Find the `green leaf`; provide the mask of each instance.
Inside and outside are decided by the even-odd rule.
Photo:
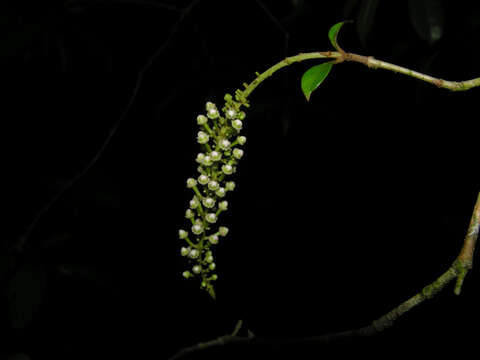
[[[328,62],[318,65],[312,67],[303,74],[301,81],[301,87],[304,94],[308,102],[309,101],[311,94],[325,79],[329,73],[333,65],[333,62]]]
[[[12,327],[16,329],[21,329],[28,325],[31,320],[38,309],[43,300],[46,281],[46,274],[44,268],[39,266],[35,266],[32,264],[26,264],[16,273],[10,282],[7,291],[8,312]]]
[[[329,30],[328,35],[328,36],[334,48],[338,50],[339,48],[337,41],[338,34],[342,26],[344,25],[345,21],[334,24]]]

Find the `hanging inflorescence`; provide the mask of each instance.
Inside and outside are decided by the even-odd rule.
[[[218,278],[214,271],[216,267],[211,247],[219,243],[219,239],[225,237],[230,229],[224,226],[219,226],[218,221],[220,214],[228,209],[229,204],[225,199],[228,192],[234,190],[236,183],[229,178],[235,173],[238,162],[242,157],[244,153],[240,146],[245,144],[246,137],[240,135],[246,113],[240,110],[241,106],[248,106],[247,101],[241,95],[241,91],[237,91],[235,101],[230,94],[225,95],[225,105],[220,113],[214,103],[206,102],[206,115],[198,115],[197,122],[200,128],[197,135],[197,141],[200,145],[202,150],[196,157],[196,161],[199,165],[197,169],[199,174],[197,178],[187,178],[187,187],[192,189],[194,193],[184,216],[191,221],[190,231],[179,229],[179,238],[186,241],[186,246],[181,247],[181,255],[187,258],[192,268],[183,272],[185,278],[199,278],[201,282],[201,288],[207,290],[211,296],[215,297],[212,281]]]

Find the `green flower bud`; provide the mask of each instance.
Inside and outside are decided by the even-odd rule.
[[[194,234],[198,235],[202,233],[204,229],[203,230],[203,225],[200,223],[195,223],[192,227],[191,229]]]
[[[213,161],[217,161],[221,160],[222,156],[222,154],[220,152],[216,151],[212,151],[210,155],[210,156]]]
[[[230,146],[231,144],[229,140],[227,139],[222,139],[219,144],[219,145],[222,150],[227,150]]]
[[[234,181],[230,181],[226,183],[225,187],[227,191],[232,191],[234,190],[236,185]]]
[[[204,185],[208,183],[209,179],[207,175],[201,174],[198,178],[198,182],[202,185]]]
[[[208,263],[212,263],[214,259],[213,256],[210,255],[210,256],[205,257],[205,261]]]
[[[189,204],[191,209],[194,209],[198,207],[199,203],[198,199],[195,197],[193,197]]]
[[[214,180],[210,180],[208,183],[208,189],[212,191],[215,191],[219,189],[219,184],[218,182]]]
[[[217,217],[215,213],[208,213],[205,218],[207,222],[211,223],[215,223],[217,221]]]
[[[211,280],[216,281],[218,278],[219,277],[215,274],[214,273],[211,277]]]
[[[199,131],[197,135],[197,142],[201,144],[204,144],[208,142],[209,140],[209,135],[206,133],[202,131]]]
[[[207,198],[204,198],[202,202],[205,207],[207,208],[211,208],[215,205],[215,201],[214,199],[210,197],[205,197]]]
[[[227,175],[231,175],[232,174],[234,169],[233,170],[233,166],[229,164],[226,164],[222,166],[222,172]]]
[[[218,243],[219,240],[218,235],[214,234],[208,237],[208,241],[213,245],[219,244]]]
[[[209,269],[213,271],[214,269],[215,271],[216,265],[215,263],[214,263],[210,263],[209,265]]]
[[[226,195],[226,191],[225,188],[221,187],[219,187],[218,190],[216,190],[215,194],[219,197],[224,197]]]
[[[224,237],[228,234],[229,230],[227,227],[220,226],[218,231],[219,235]]]
[[[188,237],[188,232],[187,232],[184,230],[180,229],[178,233],[179,233],[179,237],[180,239],[184,239]]]
[[[191,249],[188,255],[189,258],[194,259],[198,258],[200,254],[199,251],[200,250],[195,249]]]
[[[191,209],[187,209],[185,213],[185,217],[188,219],[192,218],[194,217],[194,213]]]
[[[206,154],[200,153],[199,153],[196,158],[196,162],[201,163],[199,164],[203,163],[203,162],[205,155]]]
[[[202,271],[202,267],[199,265],[194,265],[192,269],[193,273],[198,274]]]
[[[190,249],[185,247],[182,247],[181,250],[181,256],[186,256],[190,253]]]
[[[228,109],[225,113],[227,118],[230,119],[231,119],[235,118],[236,114],[237,114],[235,110],[233,109]]]
[[[232,121],[232,127],[238,131],[240,131],[242,129],[243,125],[242,121],[238,119]]]
[[[242,149],[235,148],[233,151],[233,155],[236,159],[240,159],[242,158],[244,153]]]
[[[183,277],[187,279],[191,277],[192,275],[189,271],[185,271],[182,273]]]
[[[226,201],[222,201],[221,203],[220,201],[218,208],[223,211],[226,211],[228,208],[228,202]]]
[[[192,187],[196,186],[197,182],[195,179],[191,178],[187,179],[187,187],[190,188],[194,188]]]
[[[207,123],[208,121],[207,117],[203,115],[198,115],[197,118],[197,124],[199,125],[203,125]]]
[[[245,136],[239,136],[237,137],[237,141],[240,145],[244,145],[245,144],[247,139],[246,138]]]

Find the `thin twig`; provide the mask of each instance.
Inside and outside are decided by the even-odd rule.
[[[213,340],[184,348],[178,351],[170,360],[176,360],[188,354],[199,352],[216,347],[237,344],[258,344],[271,346],[276,348],[287,345],[300,345],[309,344],[324,345],[341,340],[346,340],[358,337],[371,336],[379,333],[391,327],[398,318],[413,308],[430,299],[440,292],[443,288],[453,280],[462,277],[462,282],[468,269],[472,268],[474,250],[478,235],[480,224],[480,192],[479,194],[474,209],[467,234],[462,248],[460,254],[450,267],[438,278],[433,282],[425,287],[419,292],[370,324],[361,328],[349,330],[341,332],[296,339],[279,340],[269,340],[256,337],[246,336],[238,336],[236,331],[230,335],[223,336]],[[454,293],[459,294],[456,288]]]
[[[117,121],[114,123],[100,147],[91,160],[78,172],[69,180],[65,183],[60,188],[49,201],[45,203],[41,209],[36,214],[16,243],[15,248],[18,252],[22,252],[27,240],[40,220],[63,195],[86,174],[97,162],[102,155],[121,124],[128,114],[134,103],[146,73],[158,58],[170,44],[173,38],[178,31],[184,19],[201,0],[194,0],[183,10],[178,20],[172,28],[168,37],[164,43],[155,51],[153,55],[149,57],[138,73],[134,88],[124,110]]]

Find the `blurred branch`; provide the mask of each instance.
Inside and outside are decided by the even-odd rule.
[[[88,172],[97,162],[102,155],[117,131],[120,125],[127,115],[134,103],[146,73],[162,53],[167,49],[175,35],[179,30],[182,23],[186,17],[201,0],[193,0],[189,5],[182,10],[178,20],[173,26],[167,39],[147,60],[138,73],[136,81],[131,95],[124,110],[117,121],[114,123],[105,139],[98,150],[90,161],[58,190],[50,200],[44,204],[42,208],[36,213],[32,221],[14,245],[15,251],[22,252],[27,240],[41,219],[61,197],[81,179],[85,176]]]
[[[199,343],[193,346],[183,348],[170,358],[170,360],[175,360],[192,353],[200,352],[211,348],[229,345],[250,344],[265,345],[275,348],[288,345],[304,345],[309,344],[324,345],[341,340],[348,340],[358,337],[371,336],[379,333],[391,327],[397,319],[408,311],[424,302],[424,301],[432,298],[437,294],[448,284],[453,280],[457,278],[457,284],[455,288],[455,294],[460,294],[460,289],[466,274],[473,264],[473,255],[480,228],[480,193],[479,193],[464,242],[463,246],[458,256],[450,267],[439,277],[416,294],[370,324],[361,328],[349,330],[342,332],[297,339],[291,339],[278,341],[259,338],[255,337],[250,333],[246,336],[238,336],[238,330],[241,326],[241,323],[237,324],[236,330],[230,335],[225,335],[213,340]]]

